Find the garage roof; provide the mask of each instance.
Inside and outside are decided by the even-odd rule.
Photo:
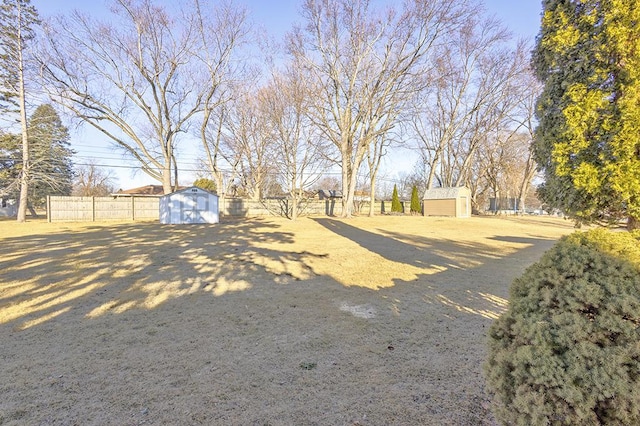
[[[462,195],[463,196],[468,196],[470,192],[468,188],[464,187],[441,187],[437,188],[426,189],[423,199],[455,199]]]

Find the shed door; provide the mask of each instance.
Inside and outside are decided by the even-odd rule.
[[[467,217],[469,216],[468,205],[468,198],[465,196],[461,196],[460,199],[460,213],[459,217]]]
[[[194,213],[195,223],[207,223],[206,219],[204,215],[209,209],[208,202],[208,197],[205,193],[200,195],[196,196],[196,207]]]
[[[196,201],[197,196],[189,194],[185,194],[183,198],[182,205],[182,223],[197,223],[197,199]]]

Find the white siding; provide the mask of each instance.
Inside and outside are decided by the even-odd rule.
[[[160,208],[160,222],[166,224],[212,223],[219,223],[218,199],[217,195],[196,187],[190,187],[161,197]]]

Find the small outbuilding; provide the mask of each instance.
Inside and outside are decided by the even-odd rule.
[[[462,218],[470,217],[471,211],[471,193],[469,189],[465,187],[446,187],[444,188],[434,188],[426,190],[423,199],[423,212],[424,216],[442,216]]]
[[[8,200],[4,198],[0,198],[0,217],[15,217],[17,214],[17,209],[16,200],[12,199]]]
[[[160,197],[159,210],[160,223],[165,224],[183,224],[206,223],[219,223],[219,200],[218,195],[197,187],[193,186]]]

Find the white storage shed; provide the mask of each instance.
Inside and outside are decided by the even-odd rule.
[[[215,194],[200,188],[193,186],[162,196],[159,203],[159,211],[160,223],[165,224],[219,223],[219,209],[218,196]]]
[[[444,188],[434,188],[426,190],[423,199],[423,212],[424,216],[444,216],[462,218],[470,217],[471,211],[471,193],[469,189],[465,187],[446,187]]]
[[[17,209],[16,200],[10,199],[12,200],[3,199],[5,198],[0,198],[0,217],[15,217],[17,214]]]

